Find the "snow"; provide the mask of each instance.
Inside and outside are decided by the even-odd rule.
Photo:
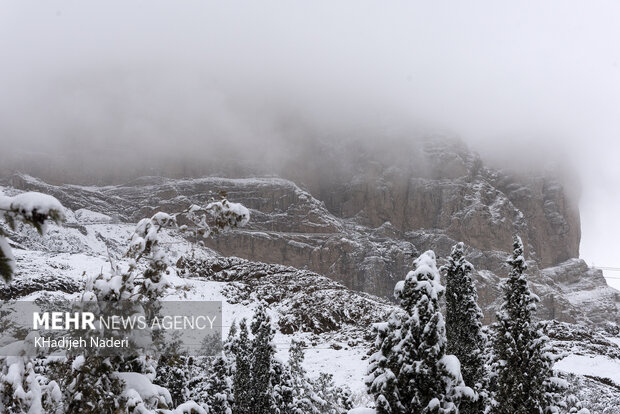
[[[376,410],[371,408],[367,408],[361,407],[360,408],[356,408],[349,411],[348,410],[348,414],[376,414]]]
[[[611,359],[601,355],[592,356],[578,355],[572,354],[555,363],[554,368],[561,371],[581,375],[587,375],[608,378],[620,386],[620,360]]]
[[[0,209],[11,210],[17,210],[24,213],[26,216],[30,217],[34,211],[40,214],[47,215],[53,210],[63,213],[63,207],[59,201],[52,196],[35,192],[26,192],[12,197],[0,196]]]
[[[125,389],[124,393],[131,398],[136,398],[135,392],[137,393],[142,401],[146,402],[153,401],[159,401],[164,403],[170,407],[172,400],[169,392],[166,388],[153,384],[149,378],[143,374],[132,372],[120,372],[115,375],[125,382]]]
[[[316,378],[322,372],[333,374],[335,385],[348,385],[352,392],[365,392],[365,385],[363,381],[366,376],[367,362],[362,358],[367,355],[368,350],[364,347],[357,347],[337,350],[327,347],[326,343],[305,349],[305,359],[303,364],[308,373],[311,378]],[[279,356],[284,359],[288,359],[288,347],[284,347],[278,350]],[[279,343],[278,339],[282,336],[276,335],[276,343]]]
[[[222,200],[215,202],[210,203],[206,206],[207,210],[212,209],[220,214],[225,215],[229,213],[241,217],[241,219],[237,226],[242,227],[249,223],[250,217],[250,212],[246,207],[239,203],[230,202],[227,200]]]
[[[606,337],[606,339],[615,344],[619,347],[620,347],[620,337]]]
[[[75,217],[77,222],[81,224],[100,224],[109,223],[113,220],[110,216],[82,208],[84,209],[79,209],[74,212]]]
[[[206,410],[205,410],[198,404],[193,401],[189,401],[179,405],[173,412],[175,414],[208,414]]]
[[[70,228],[54,228],[54,239],[70,239],[71,243],[79,242],[81,253],[69,252],[59,253],[49,250],[47,244],[42,244],[40,250],[16,250],[15,255],[18,261],[18,269],[26,275],[50,274],[84,280],[84,276],[92,277],[110,268],[107,255],[108,246],[118,245],[123,248],[129,239],[135,225],[131,224],[101,223],[102,219],[108,216],[86,210],[78,210],[75,214],[78,223],[83,224],[86,230],[85,234]],[[336,385],[348,385],[354,393],[365,393],[364,379],[368,363],[366,343],[352,347],[343,344],[343,349],[338,350],[329,348],[330,340],[321,337],[316,341],[306,339],[306,343],[312,343],[305,351],[304,367],[310,376],[316,378],[320,372],[333,373]],[[223,301],[224,337],[235,319],[239,321],[242,317],[251,318],[254,312],[255,303],[228,303],[222,291],[228,284],[223,282],[218,282],[181,278],[173,273],[169,277],[172,287],[167,292],[166,300],[214,300]],[[146,401],[153,398],[166,400],[166,396],[146,377],[133,373],[118,373],[128,383],[126,393],[136,400]],[[172,256],[177,257],[192,248],[183,238],[173,232],[162,232],[159,236],[161,244],[172,247]],[[278,348],[278,356],[283,360],[288,360],[288,349],[291,339],[296,338],[304,339],[304,334],[284,335],[278,332],[274,340]],[[349,412],[355,414],[375,414],[375,409],[359,408]],[[191,402],[172,412],[176,414],[187,412],[192,408]],[[446,364],[452,372],[458,362],[446,357]],[[436,266],[427,263],[426,271],[436,272]],[[23,298],[27,300],[35,299],[41,293],[36,293]],[[272,316],[276,327],[279,315],[275,312]],[[125,266],[126,262],[122,258],[117,265]],[[207,250],[199,250],[205,254],[209,254]]]
[[[453,377],[458,378],[461,376],[461,364],[458,358],[454,355],[444,355],[441,359],[441,363],[445,368]]]
[[[77,370],[81,368],[85,362],[85,357],[82,355],[78,355],[72,363],[72,368],[73,370]]]

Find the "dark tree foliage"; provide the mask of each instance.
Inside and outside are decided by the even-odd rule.
[[[106,414],[113,414],[125,412],[126,401],[122,395],[124,383],[114,375],[114,368],[109,359],[99,356],[91,356],[79,364],[79,357],[66,363],[66,368],[63,374],[58,378],[64,393],[65,405],[67,414],[99,413]]]
[[[447,338],[446,353],[455,355],[461,363],[461,372],[466,385],[478,392],[478,399],[474,401],[464,401],[459,408],[460,414],[475,414],[483,412],[486,392],[485,379],[485,356],[484,351],[486,338],[482,330],[483,313],[477,303],[478,297],[471,275],[474,269],[472,265],[464,258],[464,243],[459,243],[453,247],[451,254],[448,258],[448,264],[442,267],[446,275],[446,332]]]
[[[246,319],[242,319],[239,325],[239,334],[238,339],[232,348],[232,350],[235,360],[235,370],[233,380],[234,401],[233,410],[233,414],[242,414],[250,412],[252,405],[252,396],[251,392],[252,380],[252,375],[251,346]]]
[[[251,329],[253,336],[252,345],[251,368],[251,387],[250,391],[252,398],[252,405],[248,414],[268,414],[272,405],[272,398],[271,393],[273,384],[271,376],[272,365],[275,353],[275,347],[272,341],[275,333],[271,323],[271,318],[267,313],[264,305],[262,303],[258,308],[251,325]]]

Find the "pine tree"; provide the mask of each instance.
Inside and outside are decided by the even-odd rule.
[[[486,393],[484,385],[485,377],[485,358],[484,351],[486,338],[482,330],[483,313],[477,303],[477,293],[471,277],[473,266],[464,257],[464,243],[459,243],[453,247],[447,263],[441,270],[446,271],[446,332],[447,337],[446,352],[455,355],[461,363],[461,371],[465,384],[477,391],[478,397],[476,401],[464,401],[459,408],[460,414],[478,414],[484,412],[484,397]]]
[[[394,349],[400,343],[400,327],[403,322],[403,315],[395,312],[391,314],[390,318],[387,323],[376,324],[374,328],[376,336],[376,340],[374,345],[376,352],[371,356],[368,371],[368,376],[365,380],[369,394],[374,396],[378,414],[394,414],[406,412],[405,406],[401,401],[401,396],[397,376],[400,369],[399,353]]]
[[[2,359],[0,369],[0,412],[10,414],[19,414],[33,412],[38,412],[42,410],[42,391],[36,375],[34,371],[34,363],[33,359],[27,356],[7,356]]]
[[[494,412],[498,414],[535,414],[548,412],[554,402],[548,393],[551,385],[552,371],[552,361],[544,351],[547,339],[532,320],[533,313],[536,309],[537,296],[530,291],[524,271],[527,269],[522,241],[516,235],[513,242],[513,255],[507,262],[511,267],[510,274],[504,284],[504,301],[497,315],[498,327],[494,345],[498,372]]]
[[[458,406],[462,398],[473,398],[473,391],[464,385],[460,371],[460,365],[458,359],[452,355],[445,355],[446,339],[445,326],[439,306],[439,300],[443,293],[433,251],[427,251],[414,262],[415,270],[408,273],[405,279],[396,285],[395,296],[404,313],[393,314],[388,323],[380,327],[376,345],[377,351],[372,357],[367,380],[369,392],[374,396],[378,414],[458,413]]]

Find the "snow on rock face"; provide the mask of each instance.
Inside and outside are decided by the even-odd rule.
[[[74,214],[77,222],[81,224],[104,224],[111,223],[112,219],[110,216],[100,213],[89,210],[85,208],[75,210]]]
[[[504,276],[506,253],[500,250],[509,248],[515,228],[523,237],[527,247],[526,258],[543,265],[577,255],[578,228],[565,195],[556,185],[543,185],[542,181],[520,182],[514,177],[498,174],[482,165],[474,166],[467,151],[439,145],[431,152],[440,158],[438,176],[408,177],[406,171],[393,165],[371,177],[356,173],[359,183],[347,179],[336,185],[321,184],[310,192],[285,179],[271,177],[234,179],[212,177],[193,179],[143,179],[119,186],[92,187],[74,186],[52,186],[31,177],[21,177],[10,182],[24,190],[42,191],[55,196],[71,209],[89,208],[123,221],[135,223],[160,211],[171,213],[183,211],[192,204],[205,205],[219,192],[226,192],[229,198],[251,209],[252,220],[244,230],[237,230],[206,241],[207,246],[224,255],[308,269],[331,278],[352,289],[386,297],[392,296],[397,275],[406,274],[413,258],[429,248],[435,250],[438,260],[447,255],[457,241],[465,241],[468,260],[479,270],[486,271],[498,278]],[[532,263],[530,274],[535,292],[541,297],[540,318],[555,318],[569,322],[587,320],[599,322],[614,309],[613,296],[601,280],[590,279],[591,287],[603,287],[596,294],[604,300],[588,301],[587,306],[575,306],[576,300],[566,300],[564,292]],[[480,304],[486,316],[485,323],[493,322],[497,308],[497,282],[483,277],[479,282]],[[442,179],[445,154],[457,156],[460,174],[450,176],[450,180]],[[552,203],[569,225],[567,234],[564,224],[555,225],[557,214],[549,222],[547,212]]]

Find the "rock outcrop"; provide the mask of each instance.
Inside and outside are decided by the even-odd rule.
[[[434,249],[439,257],[445,257],[457,241],[466,242],[468,259],[477,267],[480,300],[488,321],[492,320],[501,296],[499,280],[508,273],[505,262],[513,234],[518,233],[524,238],[533,286],[541,298],[540,316],[568,322],[581,321],[602,322],[618,304],[617,292],[607,287],[601,275],[576,259],[579,255],[580,225],[576,199],[570,196],[570,189],[551,175],[522,177],[485,166],[481,159],[457,141],[432,140],[423,144],[398,151],[367,148],[335,148],[322,156],[281,174],[295,180],[273,177],[232,179],[212,177],[193,179],[140,178],[124,185],[103,187],[53,186],[27,176],[14,176],[5,183],[19,189],[44,191],[57,197],[73,211],[86,207],[116,220],[134,222],[157,211],[178,211],[193,203],[203,203],[222,192],[251,209],[252,219],[249,227],[207,240],[208,246],[226,256],[238,256],[249,260],[281,264],[322,274],[352,289],[391,298],[394,285],[410,268],[413,259],[424,250]],[[589,291],[596,299],[583,298]]]

